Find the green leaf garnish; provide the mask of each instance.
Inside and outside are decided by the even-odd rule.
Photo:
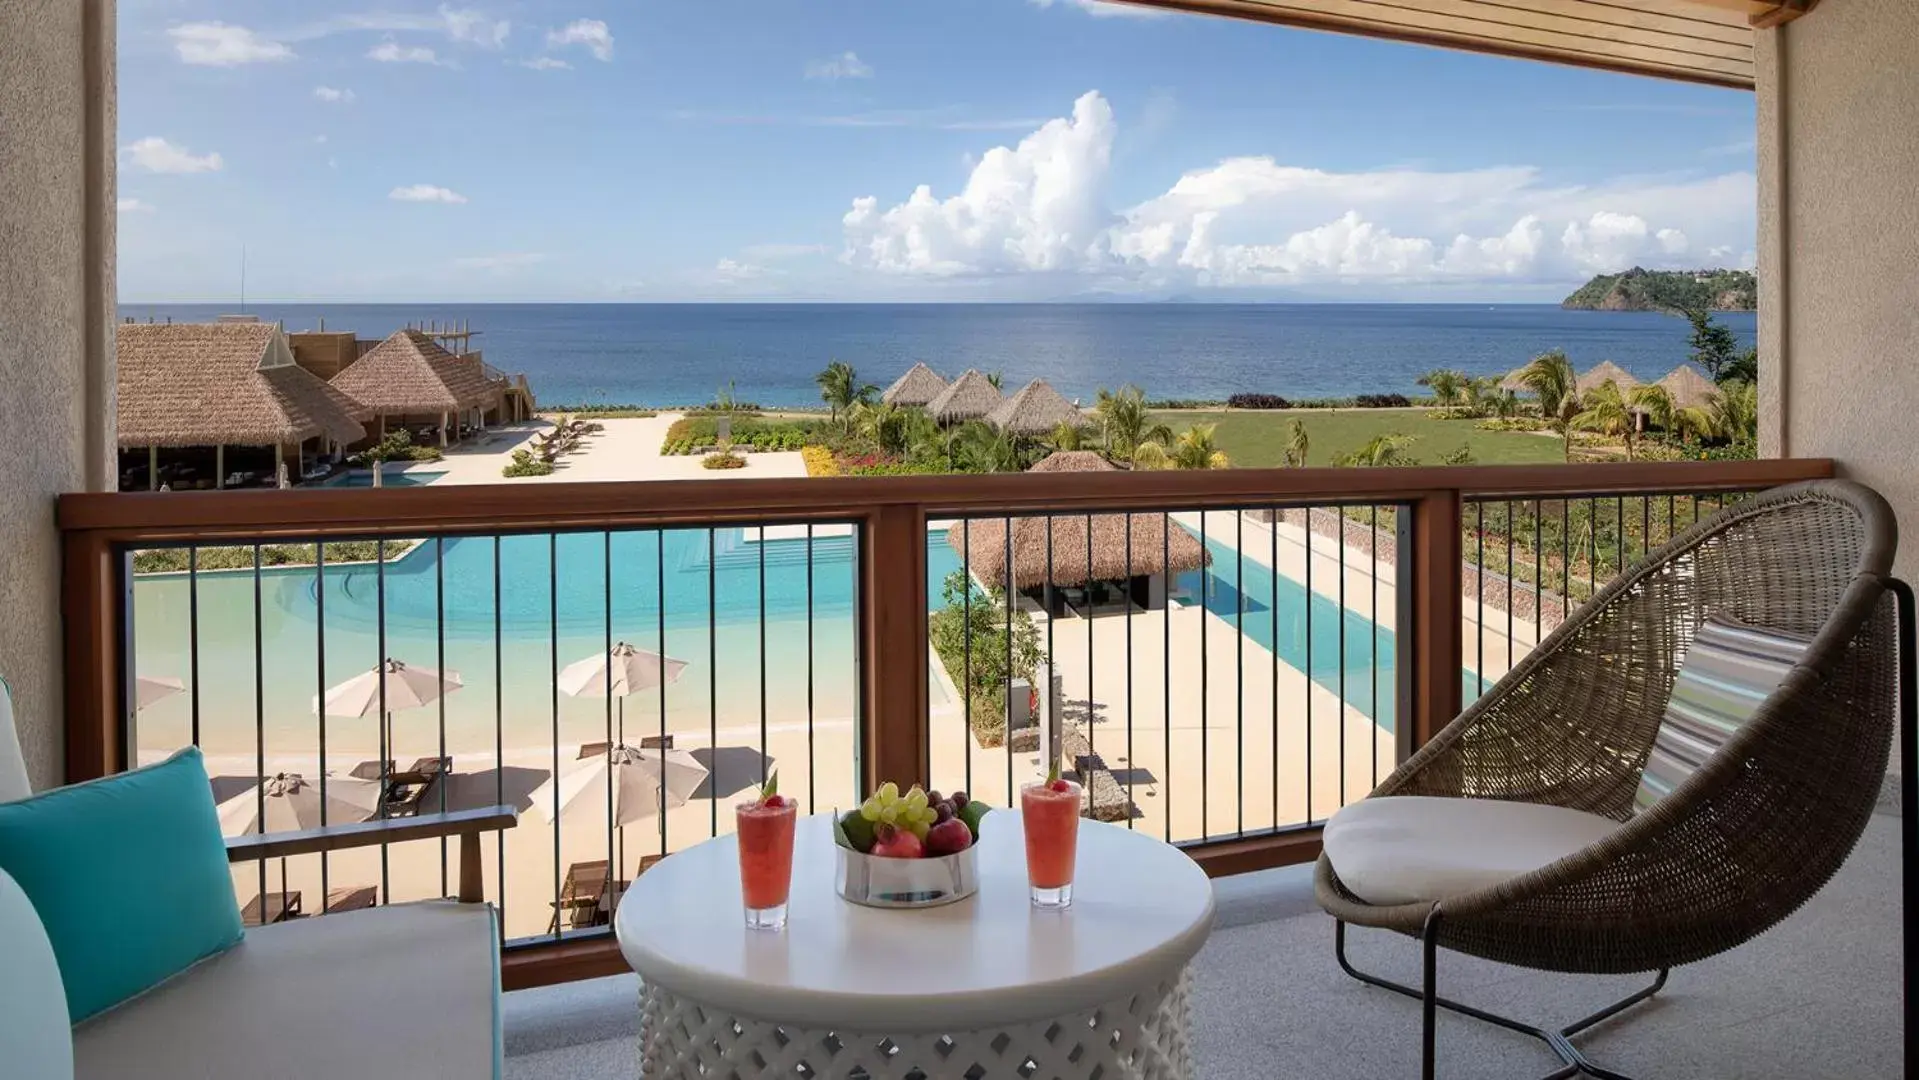
[[[765,801],[778,793],[777,776],[778,778],[777,768],[769,774],[765,783],[760,788],[760,801]]]
[[[1056,756],[1050,761],[1046,781],[1049,785],[1061,778],[1060,758]]]

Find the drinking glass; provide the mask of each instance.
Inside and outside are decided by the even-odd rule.
[[[1071,902],[1082,795],[1082,786],[1071,781],[1059,781],[1065,790],[1057,790],[1045,780],[1024,784],[1020,792],[1031,900],[1036,907],[1058,909],[1069,907]]]
[[[785,927],[790,887],[797,813],[797,805],[789,800],[781,807],[768,807],[757,799],[736,806],[736,827],[746,924],[749,928],[779,931]]]

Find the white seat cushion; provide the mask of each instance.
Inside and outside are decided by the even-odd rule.
[[[1401,796],[1364,799],[1337,812],[1324,827],[1324,850],[1344,888],[1367,904],[1384,905],[1438,901],[1492,886],[1543,866],[1600,841],[1620,827],[1618,822],[1580,811],[1551,806],[1480,799]]]
[[[21,1080],[72,1080],[74,1073],[66,995],[53,949],[36,910],[22,888],[4,869],[0,869],[0,1075]]]
[[[242,943],[74,1029],[75,1076],[81,1080],[131,1077],[172,1078],[250,1077],[259,1080],[335,1080],[378,1077],[497,1078],[500,1062],[498,930],[490,905],[432,901],[305,918],[247,931]]]

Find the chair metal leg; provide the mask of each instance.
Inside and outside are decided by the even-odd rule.
[[[1547,1029],[1444,998],[1438,994],[1436,980],[1440,911],[1436,906],[1421,932],[1423,985],[1417,989],[1355,968],[1346,955],[1346,923],[1335,919],[1335,957],[1342,970],[1358,981],[1415,999],[1422,1003],[1422,1079],[1434,1080],[1436,1073],[1436,1017],[1439,1008],[1535,1038],[1546,1044],[1565,1065],[1542,1080],[1570,1080],[1581,1075],[1602,1080],[1632,1080],[1628,1077],[1593,1063],[1572,1043],[1572,1038],[1656,995],[1665,985],[1670,969],[1660,969],[1651,984],[1563,1028]]]

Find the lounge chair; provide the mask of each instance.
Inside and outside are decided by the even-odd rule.
[[[242,907],[242,925],[250,928],[277,923],[302,916],[302,893],[298,890],[269,892],[264,895],[264,914],[262,895],[256,895]]]

